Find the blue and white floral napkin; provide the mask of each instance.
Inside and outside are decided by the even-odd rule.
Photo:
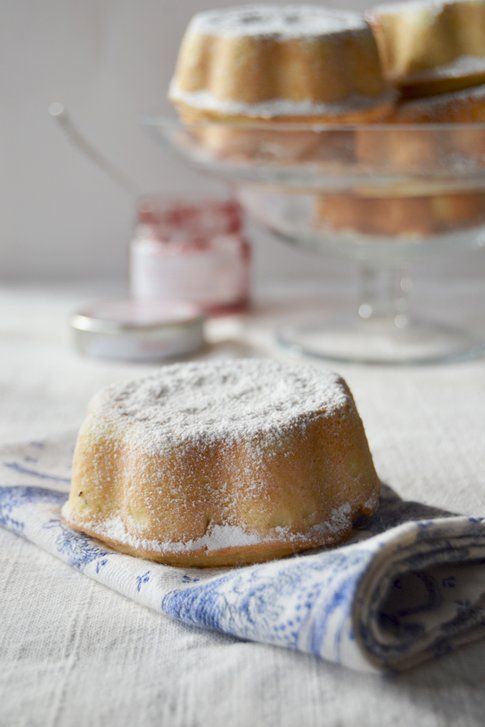
[[[219,631],[239,638],[272,644],[303,652],[359,670],[401,670],[452,651],[460,645],[485,636],[485,518],[454,516],[416,503],[402,501],[390,488],[384,487],[380,510],[370,523],[363,524],[351,541],[340,547],[254,566],[231,569],[184,569],[168,567],[115,552],[95,540],[71,531],[60,519],[60,509],[67,496],[73,436],[57,441],[36,441],[0,450],[0,525],[39,546],[87,576],[137,602],[191,626]]]

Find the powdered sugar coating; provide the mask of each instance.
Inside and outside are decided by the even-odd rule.
[[[163,541],[155,539],[147,539],[136,533],[136,528],[128,529],[122,518],[116,515],[104,521],[83,522],[84,527],[96,533],[100,538],[125,545],[131,548],[150,553],[179,554],[206,550],[210,552],[233,548],[241,548],[269,543],[281,542],[286,543],[318,540],[323,541],[327,539],[331,541],[340,534],[349,530],[352,525],[352,510],[350,504],[346,503],[333,509],[328,520],[313,526],[305,534],[296,534],[284,527],[276,527],[266,536],[246,530],[240,526],[228,524],[213,524],[202,537],[186,541]],[[367,503],[374,510],[377,503],[377,496]],[[63,512],[68,518],[70,514],[68,505]]]
[[[318,36],[343,32],[355,32],[366,28],[365,21],[356,13],[325,8],[317,5],[288,5],[284,6],[262,5],[248,5],[234,8],[223,8],[199,13],[193,19],[189,27],[189,32],[227,37],[258,36],[262,37],[295,38]]]
[[[160,454],[180,445],[215,441],[234,442],[279,436],[284,430],[298,425],[303,418],[307,422],[317,417],[325,417],[348,405],[349,395],[345,384],[336,373],[299,363],[283,363],[273,360],[245,359],[234,361],[221,361],[178,364],[163,367],[159,372],[144,378],[110,386],[95,397],[91,405],[96,414],[97,424],[128,438],[132,444],[141,446],[146,453]]]
[[[395,90],[387,89],[379,95],[349,94],[337,102],[319,102],[309,99],[298,101],[282,98],[270,99],[255,103],[246,103],[234,100],[222,100],[208,90],[189,92],[181,90],[174,79],[170,89],[170,97],[172,101],[184,103],[193,108],[221,113],[230,116],[237,116],[241,115],[257,119],[291,116],[338,116],[350,111],[363,111],[381,105],[391,104],[394,100],[396,95]]]

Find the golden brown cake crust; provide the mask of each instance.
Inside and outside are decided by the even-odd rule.
[[[282,364],[275,361],[244,360],[166,366],[158,374],[139,381],[110,387],[94,399],[79,435],[74,460],[71,494],[62,514],[69,525],[122,551],[173,565],[216,566],[257,562],[340,541],[351,533],[353,521],[361,514],[370,515],[377,506],[379,485],[361,421],[348,388],[340,378],[324,370],[299,364]]]

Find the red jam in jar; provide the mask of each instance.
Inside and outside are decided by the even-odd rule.
[[[249,300],[250,246],[242,231],[242,216],[240,206],[234,201],[172,201],[154,196],[140,198],[137,208],[137,223],[130,253],[130,275],[132,296],[136,299],[172,302],[181,301],[192,303],[207,314],[219,314],[239,312],[247,308]]]

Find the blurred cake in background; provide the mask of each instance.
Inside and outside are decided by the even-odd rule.
[[[474,122],[485,122],[485,84],[454,92],[400,102],[385,123],[395,125],[397,129],[387,128],[379,134],[373,133],[371,127],[359,129],[356,134],[355,147],[357,159],[364,164],[381,165],[383,170],[387,167],[407,173],[423,174],[432,165],[439,164],[439,156],[447,152],[455,156],[461,153],[464,163],[479,165],[483,163],[485,150],[483,133],[479,126],[462,128],[457,124],[470,124]],[[416,130],[411,134],[401,127],[415,124],[424,125],[422,133]],[[429,124],[445,126],[441,128],[430,129]]]
[[[485,198],[483,193],[447,193],[431,195],[416,195],[382,196],[378,197],[366,196],[363,190],[363,194],[322,195],[317,203],[316,214],[318,227],[332,232],[365,235],[380,238],[420,238],[440,234],[450,233],[456,230],[477,226],[485,222]]]
[[[185,33],[169,95],[184,120],[193,121],[200,119],[242,121],[248,120],[275,121],[332,120],[355,122],[382,118],[392,106],[394,95],[382,72],[375,39],[369,26],[361,16],[355,13],[328,9],[317,5],[271,6],[262,5],[212,10],[195,15]]]
[[[417,239],[480,225],[485,221],[485,198],[481,190],[460,191],[444,188],[425,195],[418,180],[432,171],[449,170],[450,158],[478,168],[483,160],[483,133],[457,124],[485,120],[485,0],[412,0],[375,6],[363,17],[356,13],[309,5],[232,7],[204,12],[194,16],[183,38],[169,96],[194,139],[204,151],[235,161],[290,164],[335,164],[334,168],[352,168],[358,176],[379,173],[396,178],[396,187],[387,189],[385,195],[360,183],[350,192],[316,195],[314,217],[317,230],[360,235]],[[314,130],[314,124],[327,124],[324,134]],[[423,131],[400,128],[414,124],[423,125]],[[374,125],[383,123],[387,127],[377,130]],[[430,123],[444,128],[431,129]]]
[[[448,170],[450,159],[464,168],[478,168],[483,164],[485,152],[483,132],[469,124],[485,121],[485,5],[482,0],[411,0],[410,2],[379,5],[366,14],[375,32],[385,72],[403,95],[386,119],[386,128],[377,133],[372,127],[361,126],[355,133],[355,157],[364,172],[366,168],[392,175],[402,174],[415,179],[396,187],[396,194],[378,198],[362,189],[351,195],[322,196],[316,207],[317,224],[322,224],[329,230],[373,236],[419,239],[483,225],[485,221],[485,196],[482,191],[444,192],[423,196],[419,188],[419,178],[431,173]],[[422,125],[423,129],[408,130],[410,125]]]
[[[400,124],[429,123],[460,123],[485,122],[485,84],[468,88],[453,92],[445,93],[428,97],[404,101],[398,105],[390,117],[393,122]]]
[[[485,0],[411,0],[407,2],[389,3],[376,6],[367,13],[367,17],[373,27],[387,76],[407,96],[422,96],[460,89],[485,82]]]

